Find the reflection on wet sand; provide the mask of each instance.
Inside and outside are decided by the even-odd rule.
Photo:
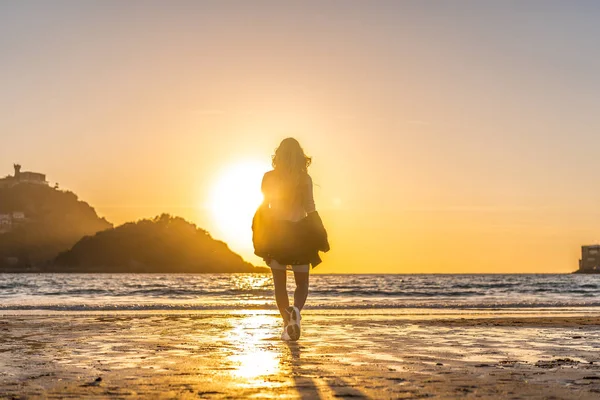
[[[242,318],[236,319],[226,337],[230,341],[231,345],[236,351],[227,357],[233,365],[232,373],[236,378],[241,378],[244,382],[239,384],[250,385],[255,385],[258,380],[263,381],[263,377],[285,373],[281,367],[281,361],[282,355],[278,352],[276,347],[267,345],[266,339],[273,339],[273,334],[275,318],[268,315],[254,314]]]
[[[303,399],[319,399],[323,397],[339,396],[366,397],[361,391],[353,388],[339,375],[335,384],[329,384],[319,378],[319,374],[316,367],[319,363],[311,355],[311,351],[300,342],[289,342],[279,341],[274,333],[278,331],[280,323],[278,316],[255,313],[249,313],[236,320],[226,335],[226,339],[234,352],[227,357],[227,361],[231,363],[231,375],[236,379],[238,387],[289,387],[291,379],[298,396]],[[306,350],[306,356],[302,357],[302,352]]]
[[[562,316],[539,318],[508,317],[460,319],[409,318],[379,310],[375,313],[332,312],[327,315],[305,312],[302,339],[297,343],[282,342],[279,338],[281,323],[276,311],[169,313],[135,313],[0,316],[0,398],[17,396],[40,397],[144,397],[159,393],[171,398],[320,398],[359,397],[378,398],[455,397],[472,393],[485,398],[514,397],[542,398],[550,390],[556,398],[594,399],[600,393],[599,318]]]

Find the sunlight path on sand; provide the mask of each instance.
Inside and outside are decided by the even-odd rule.
[[[557,398],[595,398],[600,392],[600,320],[596,317],[547,316],[543,318],[516,316],[477,318],[414,318],[379,310],[375,313],[360,312],[305,313],[303,337],[296,344],[279,341],[281,324],[277,315],[270,311],[173,313],[139,313],[23,315],[0,316],[0,398],[21,394],[44,397],[84,395],[130,397],[161,393],[166,397],[191,398],[249,397],[274,398],[323,398],[346,397],[399,398],[436,396],[451,398],[472,394],[493,398],[503,394],[515,397],[539,398],[549,387]]]

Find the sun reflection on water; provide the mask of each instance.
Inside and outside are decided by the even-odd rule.
[[[241,275],[232,275],[232,284],[236,289],[241,290],[248,290],[267,289],[271,287],[272,283],[271,275],[245,274]]]

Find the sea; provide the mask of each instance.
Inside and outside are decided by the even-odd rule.
[[[529,275],[504,274],[456,275],[319,275],[311,275],[309,297],[306,308],[312,310],[372,310],[393,309],[408,313],[430,313],[438,311],[492,310],[563,310],[588,313],[600,311],[600,275],[543,274]],[[0,314],[27,312],[58,312],[161,311],[224,310],[275,310],[271,276],[266,274],[0,274]],[[288,273],[288,290],[293,291],[293,275]]]

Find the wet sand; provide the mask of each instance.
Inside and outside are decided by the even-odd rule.
[[[305,312],[303,336],[297,344],[279,341],[280,321],[274,313],[263,311],[241,312],[219,311],[187,313],[145,313],[127,312],[98,314],[0,315],[0,398],[221,398],[398,398],[600,399],[600,317],[559,315],[538,317],[513,315],[411,317],[384,310],[366,311]]]

